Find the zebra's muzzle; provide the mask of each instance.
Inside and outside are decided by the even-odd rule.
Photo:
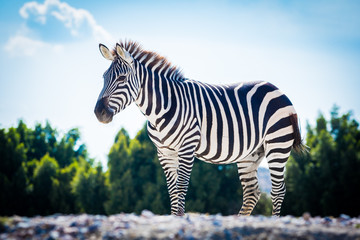
[[[109,100],[106,96],[105,98],[102,98],[97,101],[94,111],[96,116],[99,121],[103,123],[107,123],[111,122],[115,111],[109,107],[108,102],[109,104]]]

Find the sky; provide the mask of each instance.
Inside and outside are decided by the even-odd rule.
[[[117,133],[123,126],[133,138],[143,126],[146,120],[134,104],[117,115],[111,123],[106,125],[97,121],[93,111],[103,83],[102,75],[111,64],[100,55],[97,44],[102,43],[111,48],[120,40],[131,40],[139,42],[145,49],[159,53],[181,69],[185,77],[209,83],[231,83],[258,80],[265,80],[274,84],[288,96],[294,105],[300,118],[303,136],[307,122],[313,125],[320,112],[328,117],[334,103],[340,107],[340,113],[352,112],[355,119],[360,121],[360,2],[356,0],[314,0],[293,1],[289,0],[259,1],[242,0],[212,1],[197,0],[169,1],[132,1],[110,0],[99,1],[71,0],[39,0],[35,1],[17,0],[10,1],[0,0],[0,128],[16,127],[19,119],[23,119],[29,127],[34,127],[36,123],[45,123],[47,119],[60,135],[75,127],[80,129],[82,142],[87,145],[89,155],[106,166],[108,154]]]

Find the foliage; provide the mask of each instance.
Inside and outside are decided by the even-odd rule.
[[[94,160],[88,157],[86,146],[82,144],[79,129],[72,129],[61,136],[48,122],[43,126],[37,123],[34,129],[28,128],[23,121],[19,121],[17,128],[0,129],[0,202],[0,215],[46,215],[56,213],[66,213],[114,214],[121,212],[132,212],[139,213],[144,209],[148,209],[158,214],[170,214],[170,203],[164,173],[157,159],[157,151],[147,135],[146,127],[139,131],[135,138],[131,139],[125,129],[121,129],[118,133],[108,155],[108,168],[105,173],[101,165],[94,165]],[[306,210],[313,215],[330,215],[337,216],[342,213],[357,217],[360,213],[357,190],[360,189],[360,135],[359,124],[350,113],[339,115],[338,110],[335,106],[328,121],[321,113],[314,126],[307,125],[306,143],[310,148],[310,153],[291,155],[286,167],[286,181],[287,191],[281,214],[301,215]],[[193,212],[236,214],[241,207],[242,191],[235,165],[215,165],[196,160],[191,175],[189,188],[186,198],[186,211]],[[252,214],[271,215],[271,201],[269,196],[263,194]]]
[[[104,202],[107,201],[108,189],[106,183],[106,177],[102,170],[101,166],[92,167],[93,160],[88,158],[85,144],[80,144],[80,134],[78,129],[72,129],[65,134],[60,139],[58,133],[48,122],[43,126],[37,123],[34,129],[29,129],[23,121],[19,121],[17,128],[0,129],[0,192],[5,194],[0,194],[0,215],[46,215],[59,212],[64,213],[76,213],[84,211],[91,213],[105,213],[104,208]]]
[[[237,214],[241,207],[242,193],[242,188],[239,179],[236,165],[216,165],[205,163],[201,161],[196,161],[193,168],[186,202],[188,211],[205,212],[212,214],[221,213],[225,215],[233,214]]]
[[[139,213],[144,209],[148,209],[158,214],[170,214],[170,203],[164,173],[157,159],[157,152],[155,147],[148,137],[146,127],[139,131],[135,138],[131,139],[125,129],[121,129],[118,133],[108,155],[108,170],[104,173],[101,165],[94,166],[93,160],[88,157],[85,144],[81,144],[80,132],[76,129],[72,129],[62,136],[47,122],[44,126],[37,124],[34,129],[29,129],[23,121],[19,121],[17,128],[0,129],[0,191],[7,194],[0,194],[0,215],[46,215],[56,213],[65,213],[115,214],[121,212],[132,212]],[[187,212],[200,212],[230,214],[236,214],[241,206],[242,192],[235,165],[213,165],[196,160],[192,172],[186,204]],[[263,196],[254,212],[263,215],[271,211],[271,205],[269,197]]]
[[[267,194],[262,193],[260,198],[252,213],[254,215],[258,215],[271,216],[272,214],[272,202],[270,196]]]
[[[105,175],[102,170],[102,166],[100,164],[95,168],[89,168],[87,171],[85,166],[79,167],[75,176],[72,181],[73,189],[73,193],[74,193],[81,212],[92,214],[105,214],[105,209],[104,204],[108,197],[108,187],[106,183],[106,179]]]
[[[6,230],[6,226],[10,220],[8,217],[0,217],[0,233],[2,233]]]
[[[127,133],[124,129],[120,130],[115,139],[115,142],[110,151],[108,164],[109,172],[110,197],[106,205],[106,210],[108,214],[123,212],[132,212],[139,213],[144,209],[148,209],[157,214],[170,214],[170,202],[167,190],[165,176],[157,158],[157,152],[155,147],[148,137],[146,130],[146,126],[144,126],[134,139],[130,139]],[[232,214],[237,214],[241,206],[242,192],[241,185],[238,179],[237,169],[235,165],[215,165],[196,160],[191,175],[189,189],[186,198],[186,210],[189,212],[202,212],[214,214],[221,213],[225,215]],[[264,195],[255,210],[259,214],[267,214],[271,213],[271,200]]]
[[[287,194],[284,202],[283,213],[295,215],[300,215],[307,210],[313,215],[330,215],[337,216],[343,213],[352,216],[358,216],[360,212],[359,198],[357,193],[360,188],[360,134],[359,123],[352,116],[350,112],[339,116],[339,109],[335,106],[331,112],[331,119],[327,121],[321,113],[314,126],[307,125],[307,132],[306,143],[310,148],[310,153],[302,155],[295,155],[291,157],[287,164],[286,178],[287,190]]]
[[[145,126],[134,139],[130,140],[127,133],[124,129],[120,130],[115,139],[115,142],[110,151],[108,166],[109,170],[110,198],[106,205],[107,214],[111,214],[121,212],[134,212],[139,213],[144,209],[148,209],[160,214],[164,214],[169,212],[169,200],[167,194],[165,179],[163,175],[161,167],[156,158],[156,150],[147,135]]]

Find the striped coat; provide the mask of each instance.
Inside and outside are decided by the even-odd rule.
[[[192,168],[195,157],[206,162],[217,164],[237,163],[239,177],[243,187],[243,206],[238,214],[249,215],[258,201],[260,194],[257,178],[257,169],[264,156],[267,159],[271,175],[272,187],[273,215],[279,215],[285,193],[284,176],[284,167],[292,148],[298,149],[302,148],[296,112],[290,100],[275,86],[267,82],[253,82],[228,85],[212,85],[184,78],[180,71],[155,53],[144,51],[138,44],[131,42],[118,44],[111,53],[104,45],[100,45],[100,50],[103,56],[112,61],[111,65],[104,75],[104,87],[100,94],[95,109],[95,113],[99,120],[105,123],[111,121],[113,116],[129,105],[134,102],[146,117],[148,121],[148,134],[158,150],[158,157],[165,174],[171,202],[171,213],[177,215],[183,215],[185,210],[185,198]]]

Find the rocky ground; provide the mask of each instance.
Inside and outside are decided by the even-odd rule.
[[[16,216],[9,218],[2,218],[0,226],[0,239],[123,239],[258,239],[270,239],[274,240],[289,239],[331,239],[360,239],[360,218],[351,218],[343,214],[338,218],[329,218],[312,217],[305,213],[303,217],[297,218],[288,216],[279,218],[258,216],[243,217],[195,214],[190,213],[183,217],[153,215],[150,211],[144,210],[141,215],[129,214],[121,214],[109,216],[89,215],[55,215],[44,217],[37,217],[29,218]]]

